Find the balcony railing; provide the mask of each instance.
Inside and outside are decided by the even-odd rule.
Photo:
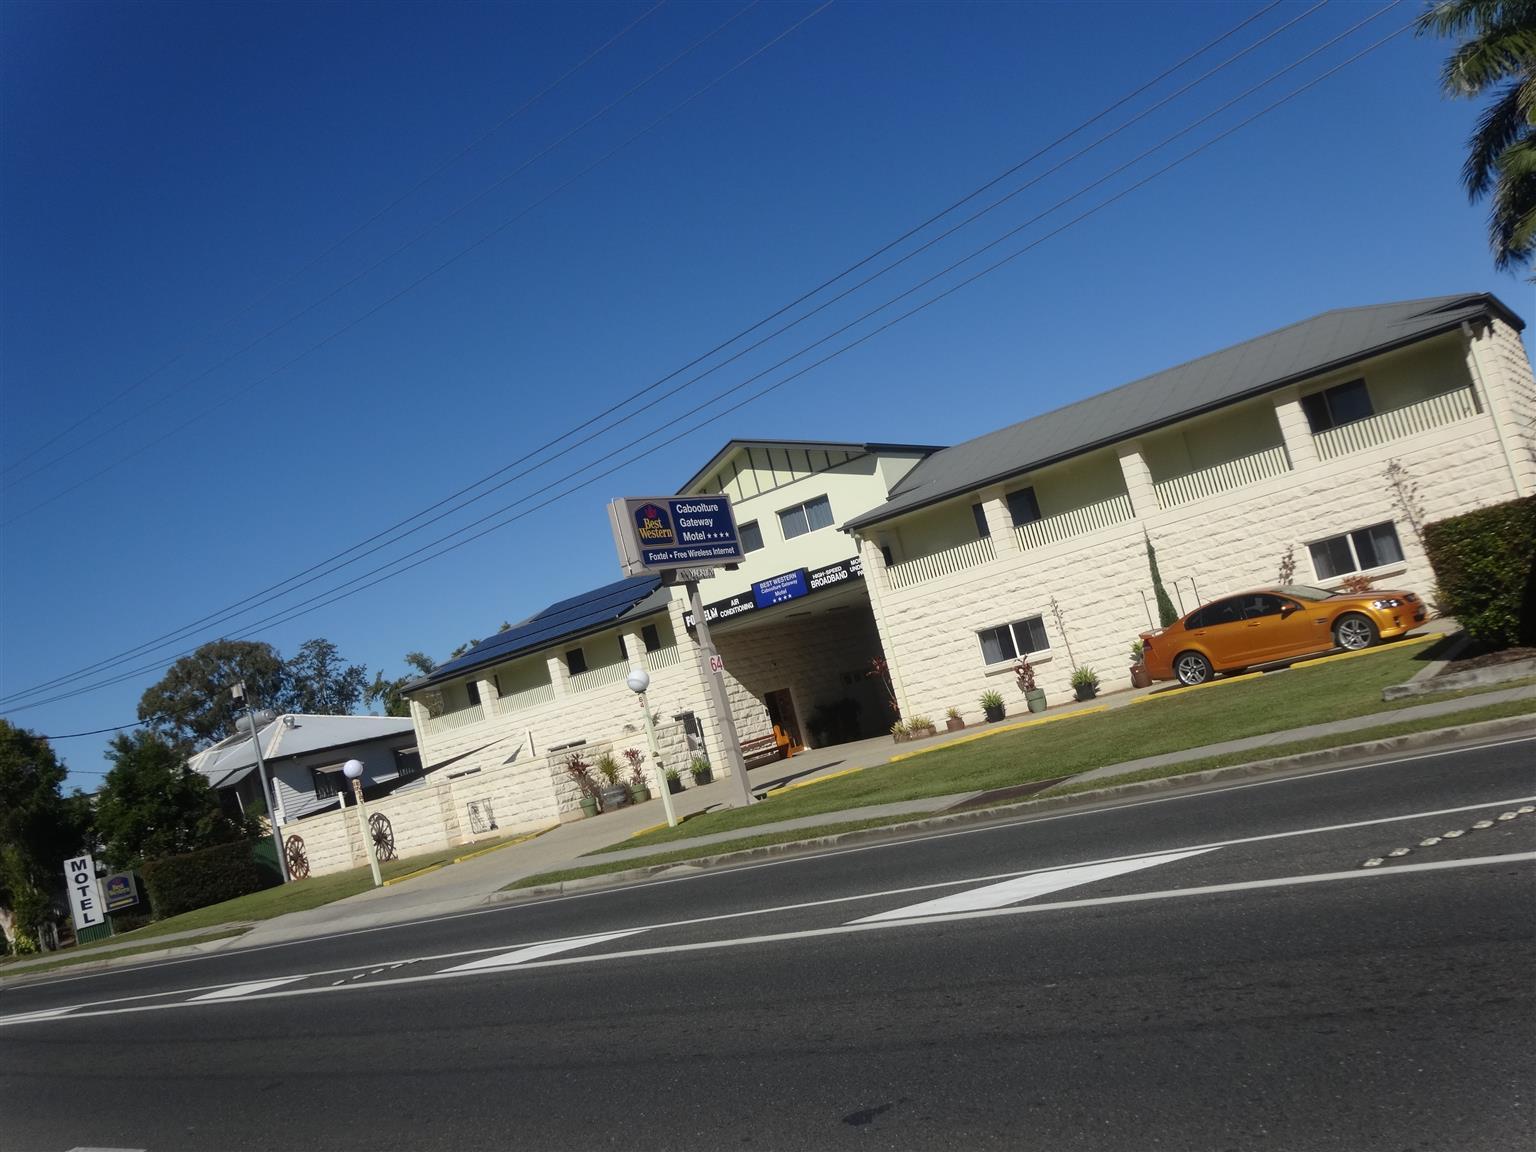
[[[892,565],[885,569],[891,588],[900,588],[959,572],[993,560],[995,553],[991,538],[983,538]]]
[[[1020,550],[1034,549],[1132,519],[1133,511],[1128,495],[1122,494],[1117,496],[1067,512],[1016,526],[1014,530]]]
[[[504,715],[527,709],[536,705],[549,702],[554,699],[554,689],[552,684],[541,684],[530,688],[506,694],[500,697],[496,704],[496,710],[499,715]]]
[[[1314,441],[1320,459],[1327,460],[1471,417],[1479,411],[1471,388],[1459,388],[1412,404],[1314,434]]]
[[[1221,464],[1201,469],[1154,484],[1154,490],[1159,508],[1166,509],[1198,500],[1226,491],[1284,474],[1291,468],[1284,446],[1277,446]]]
[[[483,705],[476,704],[437,716],[428,716],[423,725],[423,731],[427,734],[435,734],[465,727],[481,722],[485,715]]]
[[[645,666],[647,670],[653,672],[657,670],[677,666],[681,661],[680,650],[674,645],[645,653]]]
[[[589,669],[570,677],[569,688],[570,693],[578,693],[592,690],[625,679],[630,671],[630,665],[626,659],[610,664]]]

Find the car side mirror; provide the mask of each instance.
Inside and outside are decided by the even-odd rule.
[[[1299,610],[1299,606],[1294,604],[1283,604],[1280,611],[1281,619],[1285,618]]]

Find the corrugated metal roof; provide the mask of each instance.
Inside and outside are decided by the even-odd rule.
[[[1524,324],[1491,294],[1470,294],[1334,310],[938,452],[924,459],[894,487],[887,503],[845,522],[844,530],[856,530],[1157,428],[1457,328],[1463,321],[1494,314],[1521,329]]]
[[[267,761],[333,748],[338,748],[413,732],[413,721],[408,717],[291,714],[277,717],[259,728],[263,755]],[[230,775],[242,768],[256,766],[255,747],[249,735],[236,735],[200,752],[189,761],[189,766],[209,779],[211,786],[226,786],[235,782]]]
[[[661,586],[660,576],[644,575],[625,579],[553,604],[514,627],[482,641],[463,655],[437,668],[429,675],[407,685],[404,690],[410,692],[461,676],[470,671],[507,660],[524,653],[545,647],[559,640],[578,637],[601,629],[630,614],[649,614],[664,607],[671,593]]]

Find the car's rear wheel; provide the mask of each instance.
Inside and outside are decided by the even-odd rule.
[[[1359,651],[1370,647],[1379,642],[1380,637],[1378,628],[1369,618],[1352,612],[1342,617],[1335,623],[1333,631],[1336,644],[1347,651]]]
[[[1177,657],[1174,662],[1175,674],[1180,683],[1186,686],[1194,686],[1208,682],[1212,678],[1213,670],[1210,661],[1198,652],[1185,652]]]

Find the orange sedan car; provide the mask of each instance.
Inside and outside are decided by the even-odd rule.
[[[1339,648],[1353,651],[1367,648],[1381,640],[1401,637],[1426,619],[1426,610],[1416,593],[1400,591],[1343,592],[1303,585],[1285,585],[1254,590],[1207,603],[1164,629],[1142,633],[1145,664],[1153,680],[1176,680],[1190,686],[1208,682],[1216,672],[1231,673],[1256,665],[1287,660]]]

